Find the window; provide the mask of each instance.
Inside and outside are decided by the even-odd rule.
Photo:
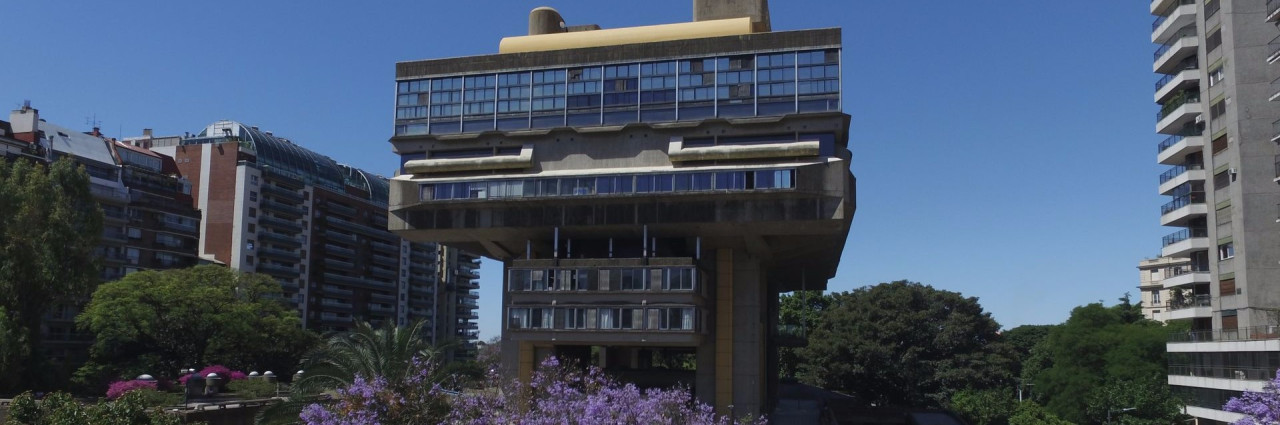
[[[1219,190],[1224,189],[1229,186],[1230,182],[1229,171],[1223,171],[1214,175],[1213,180],[1214,189]]]
[[[1220,65],[1209,71],[1208,76],[1209,83],[1210,87],[1212,87],[1223,81],[1225,78],[1224,66]]]
[[[1156,291],[1152,292],[1152,296],[1151,297],[1152,301],[1152,305],[1158,305],[1161,303],[1160,298],[1160,292]]]
[[[255,186],[259,185],[259,177],[256,175],[252,175],[251,174],[250,179],[251,184]]]
[[[1226,134],[1224,134],[1214,139],[1211,143],[1212,153],[1215,155],[1220,153],[1228,148],[1228,138]]]
[[[255,191],[250,191],[249,196],[250,201],[255,202],[259,201],[258,200],[258,193]]]
[[[669,268],[665,270],[666,277],[663,289],[670,290],[694,290],[694,278],[695,274],[693,268]]]
[[[1206,19],[1214,15],[1220,10],[1221,6],[1221,2],[1218,0],[1206,0],[1204,8],[1205,14]]]
[[[1234,257],[1234,249],[1233,242],[1229,242],[1219,245],[1218,248],[1219,260],[1225,260],[1230,259]]]
[[[250,217],[257,217],[257,213],[258,213],[256,208],[249,208],[248,215]]]
[[[509,310],[508,329],[524,329],[529,328],[529,309],[523,308],[513,308]]]
[[[1228,296],[1236,294],[1236,286],[1234,277],[1227,279],[1220,279],[1219,284],[1219,292],[1220,296]]]
[[[1223,98],[1213,103],[1210,108],[1210,115],[1211,119],[1216,119],[1221,117],[1225,115],[1227,103],[1227,99]]]
[[[252,223],[249,223],[247,227],[249,233],[256,233],[256,225]]]
[[[1212,52],[1222,44],[1222,37],[1221,30],[1219,29],[1213,32],[1206,37],[1206,52]],[[1206,3],[1206,12],[1207,14],[1210,6]],[[1217,6],[1218,2],[1215,1],[1211,3]]]

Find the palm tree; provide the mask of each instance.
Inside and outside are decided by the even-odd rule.
[[[260,411],[258,423],[273,424],[295,423],[303,407],[314,402],[324,394],[352,384],[357,376],[366,378],[381,377],[392,383],[402,382],[417,371],[413,366],[415,360],[421,362],[435,362],[444,350],[443,346],[437,347],[424,337],[428,326],[426,321],[420,320],[404,327],[398,327],[389,321],[380,328],[375,328],[366,322],[358,322],[352,331],[332,335],[324,342],[304,356],[301,363],[301,378],[293,382],[288,401]],[[440,378],[434,376],[429,379],[433,382],[439,382]]]

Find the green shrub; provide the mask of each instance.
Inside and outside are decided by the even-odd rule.
[[[271,383],[264,379],[247,379],[245,380],[232,381],[228,385],[229,390],[244,399],[257,399],[275,397],[278,384]]]

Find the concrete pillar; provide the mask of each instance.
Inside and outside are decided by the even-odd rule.
[[[731,414],[730,407],[734,405],[734,295],[734,253],[732,249],[718,249],[716,259],[716,295],[715,299],[716,311],[715,346],[715,406],[718,414]]]
[[[765,309],[766,277],[758,259],[752,258],[742,251],[737,251],[734,256],[733,285],[733,392],[733,416],[738,417],[748,414],[761,414],[767,383],[765,368],[767,364],[766,348],[767,336],[765,332],[765,319],[762,313]]]

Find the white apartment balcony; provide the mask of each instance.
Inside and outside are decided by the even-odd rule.
[[[1150,14],[1155,15],[1163,15],[1165,10],[1177,4],[1191,2],[1195,0],[1152,0],[1150,3]]]
[[[1170,41],[1158,47],[1154,54],[1153,72],[1164,74],[1172,74],[1183,59],[1196,54],[1200,43],[1193,27],[1191,31],[1184,32],[1180,31],[1176,36],[1171,37]]]
[[[1193,192],[1175,198],[1161,207],[1161,225],[1166,226],[1172,226],[1185,227],[1192,218],[1203,217],[1207,215],[1207,206],[1205,203],[1205,196],[1203,192]]]
[[[1194,25],[1196,22],[1197,11],[1194,2],[1184,0],[1176,7],[1168,10],[1168,14],[1158,17],[1152,26],[1152,33],[1151,42],[1159,44],[1163,44],[1167,42],[1176,35],[1178,31],[1190,25]]]
[[[1193,28],[1192,31],[1184,32],[1179,32],[1177,36],[1170,38],[1169,42],[1156,48],[1155,57],[1155,63],[1151,63],[1151,71],[1162,74],[1172,74],[1176,70],[1183,59],[1189,58],[1199,50],[1199,38]]]
[[[1277,36],[1270,41],[1267,46],[1267,50],[1269,54],[1266,60],[1268,64],[1275,64],[1280,58],[1280,36]]]
[[[1187,272],[1176,276],[1166,278],[1161,281],[1161,285],[1166,289],[1172,289],[1186,287],[1198,284],[1209,284],[1211,281],[1209,272],[1206,270],[1202,271],[1188,270]]]
[[[1203,111],[1198,94],[1193,96],[1188,95],[1180,97],[1176,95],[1167,102],[1157,114],[1156,132],[1164,134],[1176,134],[1183,131],[1188,125],[1193,124]]]
[[[1158,145],[1158,152],[1157,159],[1159,163],[1169,165],[1175,165],[1184,163],[1187,155],[1196,152],[1200,152],[1204,145],[1203,137],[1199,134],[1189,135],[1176,134],[1168,137]]]
[[[1167,304],[1166,319],[1171,321],[1176,320],[1186,320],[1198,318],[1212,318],[1212,298],[1207,295],[1197,295],[1177,302],[1171,301]]]
[[[1202,164],[1194,164],[1177,165],[1167,170],[1159,176],[1159,194],[1164,195],[1168,195],[1179,186],[1192,181],[1204,181],[1206,174]]]
[[[1155,88],[1154,101],[1157,103],[1166,103],[1174,94],[1185,91],[1189,88],[1194,87],[1199,87],[1200,80],[1202,76],[1201,70],[1196,65],[1177,70],[1175,73],[1164,76],[1155,83]]]
[[[1208,239],[1207,229],[1198,228],[1196,229],[1184,229],[1166,236],[1163,238],[1161,252],[1161,256],[1168,257],[1188,257],[1192,252],[1199,251],[1204,251],[1210,249],[1210,243]]]
[[[1280,0],[1268,0],[1266,3],[1267,19],[1266,17],[1267,22],[1280,22]]]

